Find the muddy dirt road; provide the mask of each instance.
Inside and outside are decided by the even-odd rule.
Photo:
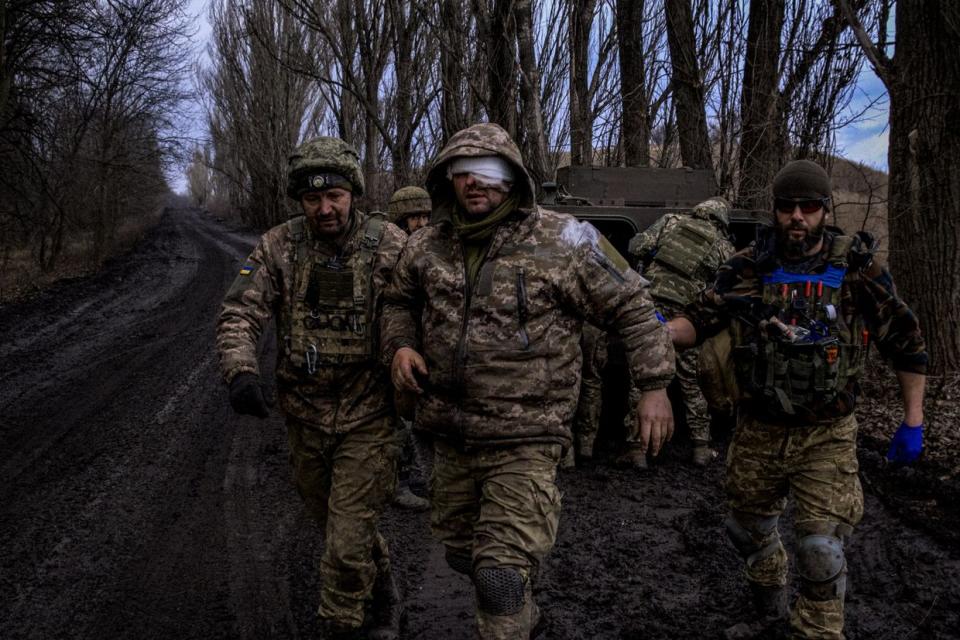
[[[230,232],[192,210],[168,211],[158,228],[136,250],[93,279],[64,283],[28,302],[0,308],[0,638],[315,638],[316,565],[320,551],[319,533],[289,486],[283,421],[278,414],[265,421],[233,416],[216,370],[212,328],[219,301],[255,237]],[[682,450],[668,453],[663,463],[644,476],[599,465],[563,474],[564,510],[558,543],[538,585],[538,598],[552,622],[550,638],[713,638],[748,605],[739,580],[739,561],[722,535],[721,464],[701,473],[681,462]],[[960,638],[960,551],[943,537],[931,538],[868,492],[867,514],[849,546],[848,638]],[[391,510],[383,518],[410,605],[406,638],[470,639],[472,586],[447,568],[437,545],[430,541],[426,515]]]

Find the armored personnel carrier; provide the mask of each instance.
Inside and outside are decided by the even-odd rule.
[[[717,194],[713,172],[709,170],[620,167],[568,166],[557,169],[557,182],[544,184],[544,193],[541,204],[551,209],[572,214],[595,225],[622,254],[626,255],[627,245],[630,239],[666,213],[688,211],[696,204]],[[731,211],[730,230],[738,249],[754,239],[757,225],[766,223],[767,212],[736,210]]]

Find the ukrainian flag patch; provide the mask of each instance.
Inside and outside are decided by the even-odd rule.
[[[244,264],[240,270],[239,275],[244,276],[249,276],[255,270],[254,266],[248,264]]]

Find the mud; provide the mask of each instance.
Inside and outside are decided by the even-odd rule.
[[[0,310],[0,638],[307,638],[319,635],[314,619],[321,538],[289,485],[283,419],[276,414],[265,420],[233,416],[217,374],[212,327],[220,299],[255,237],[230,231],[190,210],[170,211],[140,247],[93,278],[63,283],[26,302]],[[714,638],[749,608],[739,575],[741,563],[723,537],[722,464],[700,471],[684,463],[684,443],[680,441],[645,475],[609,467],[609,443],[596,464],[561,473],[564,507],[558,543],[537,583],[537,598],[551,621],[549,638]],[[849,638],[960,638],[960,551],[957,544],[958,501],[941,498],[956,493],[955,479],[941,469],[894,470],[881,462],[881,440],[869,434],[861,444],[868,512],[848,547],[851,586],[847,617]],[[391,510],[382,519],[409,602],[405,638],[452,639],[472,638],[472,587],[446,567],[438,546],[429,539],[428,515]],[[274,355],[268,345],[263,356],[268,364]]]

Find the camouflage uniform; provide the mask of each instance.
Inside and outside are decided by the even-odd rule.
[[[673,349],[646,293],[646,284],[591,225],[535,206],[532,185],[515,144],[500,126],[480,123],[456,134],[433,162],[427,183],[435,205],[430,225],[409,238],[385,295],[382,332],[384,362],[390,362],[399,347],[421,349],[430,372],[424,394],[418,400],[416,426],[437,439],[432,482],[432,530],[445,546],[451,567],[473,576],[478,598],[477,620],[482,638],[524,638],[539,614],[530,594],[531,580],[555,540],[561,498],[554,482],[561,449],[569,446],[581,369],[580,333],[584,319],[604,328],[616,327],[624,341],[631,367],[642,389],[664,389],[673,375]],[[496,228],[474,282],[467,282],[463,248],[451,221],[456,200],[450,181],[445,178],[447,162],[458,156],[500,156],[512,164],[517,180],[512,193],[519,194],[519,206]],[[510,598],[489,598],[498,591]],[[418,316],[423,339],[418,343]]]
[[[733,255],[734,248],[727,236],[729,204],[720,197],[706,200],[694,207],[691,215],[667,214],[630,241],[629,252],[644,264],[643,275],[651,281],[650,293],[659,311],[668,319],[677,316],[713,278],[719,266]],[[699,349],[688,349],[677,354],[677,377],[685,409],[686,422],[695,447],[706,447],[710,439],[710,416],[708,406],[697,380]],[[630,406],[635,406],[636,392],[632,390]],[[635,416],[628,416],[631,425],[635,420]]]
[[[601,330],[589,324],[584,324],[581,345],[583,356],[580,391],[574,422],[574,431],[577,451],[583,458],[592,458],[594,445],[599,428],[602,409],[602,376],[607,360],[607,335]]]
[[[257,344],[272,316],[277,319],[278,359],[276,370],[279,403],[286,417],[294,482],[307,507],[325,530],[325,543],[321,561],[322,587],[319,616],[352,628],[362,625],[364,602],[370,596],[375,577],[388,572],[389,558],[385,542],[376,529],[376,520],[395,488],[397,449],[389,376],[378,360],[375,335],[378,300],[407,237],[400,229],[381,219],[378,224],[359,211],[352,211],[348,230],[339,243],[314,235],[302,216],[268,230],[244,264],[224,300],[216,332],[222,374],[227,383],[243,372],[259,374]],[[314,275],[319,271],[338,274],[325,279]]]
[[[774,230],[766,230],[755,243],[722,266],[712,288],[703,292],[682,314],[692,322],[700,340],[730,326],[732,364],[740,391],[738,422],[727,458],[726,486],[732,513],[726,524],[729,536],[746,560],[746,575],[752,586],[782,594],[787,577],[787,557],[776,526],[790,492],[796,500],[797,560],[802,587],[790,617],[795,638],[843,638],[843,598],[846,575],[842,544],[863,514],[863,496],[857,473],[855,401],[868,342],[873,341],[897,370],[924,374],[926,365],[924,345],[915,315],[897,296],[889,273],[871,260],[867,233],[852,239],[827,230],[821,252],[800,262],[786,263],[778,256]],[[762,332],[765,319],[800,308],[838,337],[801,343],[790,352]],[[827,285],[806,284],[817,277]]]

